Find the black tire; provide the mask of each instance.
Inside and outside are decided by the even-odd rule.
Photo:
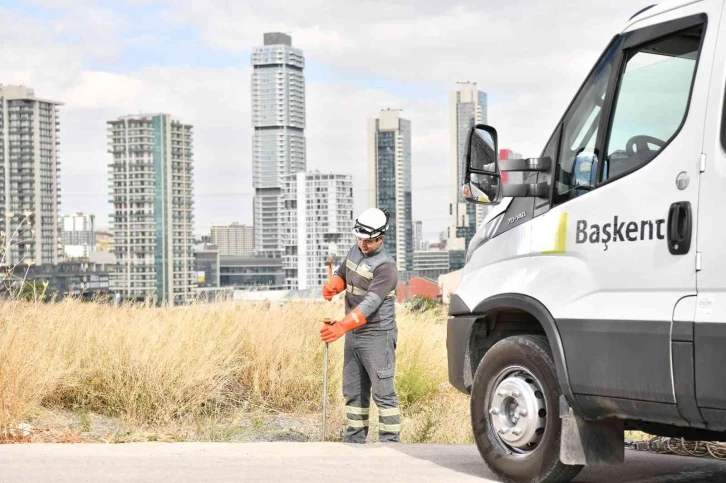
[[[503,339],[490,348],[480,362],[474,377],[471,398],[471,411],[472,427],[476,444],[481,455],[488,467],[500,478],[507,483],[563,483],[569,481],[577,475],[583,467],[564,465],[559,458],[561,434],[561,420],[559,416],[559,398],[561,394],[549,345],[545,337],[537,335],[515,335]],[[545,427],[540,440],[532,450],[523,454],[511,450],[497,435],[493,428],[489,412],[496,379],[505,369],[516,366],[522,368],[531,374],[539,384],[546,406]]]

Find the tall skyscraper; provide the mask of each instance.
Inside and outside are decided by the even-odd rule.
[[[450,102],[450,174],[451,178],[450,205],[450,212],[451,220],[448,231],[447,247],[452,250],[463,250],[467,248],[470,241],[477,229],[477,218],[483,219],[488,207],[467,203],[461,193],[461,189],[465,175],[465,165],[466,143],[469,129],[476,124],[487,122],[487,94],[477,90],[476,83],[460,83],[459,90],[451,93]]]
[[[284,208],[283,213],[283,242],[285,249],[283,260],[286,288],[291,289],[308,289],[321,287],[327,280],[327,268],[325,264],[332,242],[338,258],[342,258],[355,243],[355,236],[352,231],[354,224],[353,180],[351,176],[338,174],[302,173],[303,172],[283,177]]]
[[[125,299],[141,299],[154,295],[159,302],[182,304],[190,300],[196,285],[194,266],[194,240],[192,127],[167,114],[129,115],[107,123],[113,160],[110,165],[111,199],[113,210],[111,217],[111,228],[115,242],[114,251],[118,264],[111,280],[111,290]]]
[[[63,217],[63,223],[62,240],[64,253],[67,257],[74,258],[89,258],[91,253],[95,251],[96,244],[95,223],[95,219],[94,215],[79,213],[74,213]]]
[[[252,226],[236,223],[229,225],[219,225],[211,227],[211,243],[217,246],[221,256],[238,256],[250,254],[254,251],[254,227]]]
[[[59,128],[58,107],[63,103],[36,98],[33,89],[22,86],[0,85],[0,213],[4,218],[3,231],[7,234],[4,241],[4,254],[0,264],[10,266],[31,261],[38,265],[58,263],[60,253],[60,234],[59,219],[60,197],[59,177],[60,173],[58,149],[59,141]]]
[[[398,110],[381,110],[379,118],[368,119],[368,158],[369,206],[387,210],[390,215],[389,228],[384,243],[386,250],[397,262],[399,270],[411,270],[413,263],[413,236],[411,182],[411,122],[400,117]]]
[[[252,67],[252,124],[254,129],[253,144],[253,185],[255,189],[253,208],[256,252],[273,256],[281,256],[283,249],[281,241],[282,177],[306,170],[305,123],[305,100],[304,57],[302,51],[291,46],[291,36],[281,33],[264,33],[264,46],[254,48],[251,57]]]

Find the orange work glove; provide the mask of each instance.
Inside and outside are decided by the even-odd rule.
[[[335,322],[331,325],[326,323],[320,330],[322,340],[327,343],[333,342],[352,329],[365,325],[367,321],[360,309],[356,307],[344,317],[341,321]]]
[[[325,283],[323,287],[323,297],[327,300],[331,300],[334,295],[336,295],[345,289],[345,282],[339,275],[334,275],[331,281]]]

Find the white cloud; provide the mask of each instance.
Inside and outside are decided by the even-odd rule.
[[[137,99],[145,99],[149,93],[144,84],[141,80],[117,74],[104,72],[85,71],[80,74],[79,82],[62,96],[65,103],[73,109],[110,109],[121,106],[126,106],[132,103]]]

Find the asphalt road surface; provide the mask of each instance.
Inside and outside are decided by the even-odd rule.
[[[389,445],[347,445],[335,443],[261,443],[239,444],[215,443],[134,443],[130,444],[32,444],[0,445],[0,483],[40,482],[63,483],[108,482],[321,482],[431,482],[484,483],[497,481],[485,466],[474,446],[422,445],[409,444]],[[586,468],[574,481],[582,483],[663,483],[678,482],[701,483],[726,481],[726,463],[718,460],[659,455],[651,453],[626,451],[626,464],[613,467]]]

